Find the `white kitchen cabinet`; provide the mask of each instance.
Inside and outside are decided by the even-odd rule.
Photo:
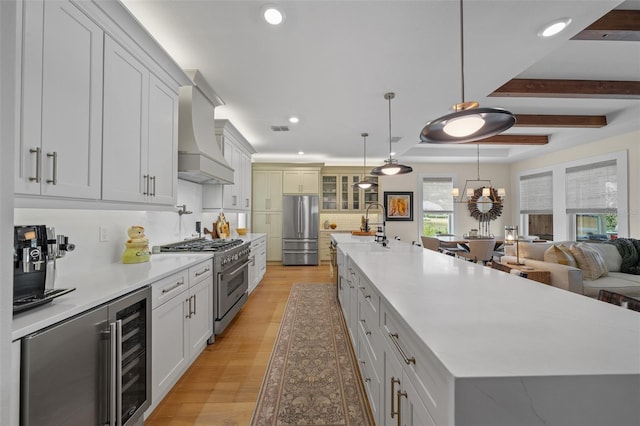
[[[157,78],[135,57],[108,36],[105,40],[103,167],[103,199],[113,201],[138,202],[171,205],[175,205],[177,190],[177,120],[178,94],[165,85]]]
[[[316,170],[283,170],[283,193],[288,194],[319,194],[319,172]]]
[[[362,174],[355,171],[349,172],[345,170],[341,170],[335,174],[323,169],[321,195],[321,209],[327,211],[361,211],[366,210],[367,204],[379,201],[378,185],[365,190],[352,187],[362,179]],[[378,183],[378,177],[372,176],[366,176],[366,179],[374,183]]]
[[[283,172],[272,170],[253,170],[253,182],[252,186],[253,194],[252,199],[254,211],[282,211],[283,179]]]
[[[329,247],[331,241],[329,232],[324,232],[320,231],[319,234],[319,258],[321,262],[330,262],[330,251]]]
[[[209,260],[175,273],[151,285],[152,289],[152,404],[148,412],[149,414],[167,393],[206,346],[208,340],[213,334],[213,262]]]
[[[282,212],[260,212],[254,211],[253,216],[253,232],[266,234],[266,261],[282,261]]]
[[[70,1],[45,1],[23,1],[23,28],[21,89],[21,111],[20,134],[16,141],[15,158],[15,193],[20,194],[38,195],[84,199],[100,199],[101,174],[103,52],[103,30]]]
[[[249,292],[252,292],[258,285],[264,276],[266,269],[267,248],[266,235],[252,240],[251,245],[251,252],[252,262],[250,266],[249,275],[250,280],[249,285]]]

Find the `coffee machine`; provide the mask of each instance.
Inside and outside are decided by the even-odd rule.
[[[61,235],[56,236],[54,228],[43,225],[14,226],[14,274],[13,297],[13,310],[14,314],[52,301],[54,298],[75,290],[75,288],[63,289],[54,289],[57,259],[64,257],[66,253],[75,249],[75,245],[69,242],[67,236]]]

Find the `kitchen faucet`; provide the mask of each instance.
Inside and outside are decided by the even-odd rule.
[[[387,240],[385,230],[385,220],[386,212],[384,207],[382,204],[375,202],[376,203],[371,203],[367,205],[365,216],[365,222],[368,226],[369,221],[368,220],[368,215],[370,207],[379,206],[382,210],[383,214],[383,218],[381,224],[383,225],[377,227],[377,231],[375,237],[375,241],[380,243],[384,246],[386,246],[388,241]],[[376,225],[380,225],[379,221]]]

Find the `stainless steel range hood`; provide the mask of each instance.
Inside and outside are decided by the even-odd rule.
[[[180,87],[179,103],[178,178],[198,183],[233,184],[234,171],[225,160],[215,139],[214,110],[216,106],[225,104],[206,83],[197,70],[184,70],[194,83],[190,86]]]

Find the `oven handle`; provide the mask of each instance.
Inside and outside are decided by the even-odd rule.
[[[233,271],[229,273],[221,273],[219,274],[221,278],[228,274],[230,275],[234,275],[236,274],[247,266],[251,263],[251,259],[247,259],[247,261]]]

